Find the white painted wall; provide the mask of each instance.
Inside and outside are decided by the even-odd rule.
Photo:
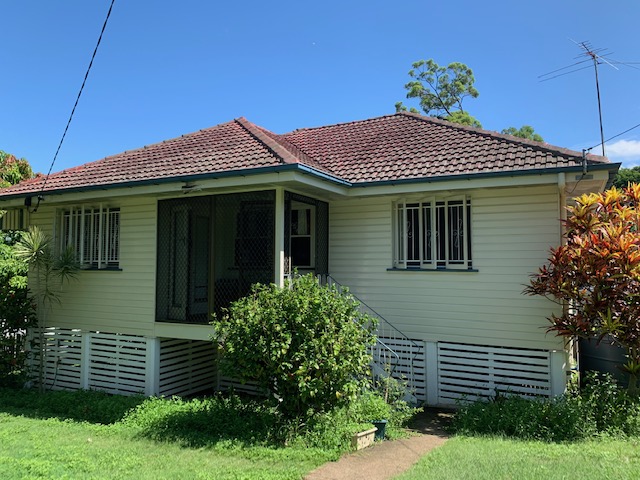
[[[400,197],[394,196],[348,199],[330,202],[330,273],[341,284],[349,286],[353,293],[411,338],[429,341],[440,341],[529,348],[562,349],[562,341],[551,334],[546,334],[546,317],[558,309],[555,304],[546,299],[524,296],[522,292],[530,277],[546,260],[549,248],[560,244],[559,198],[557,185],[535,187],[471,190],[465,192],[472,200],[472,235],[473,265],[477,272],[391,271],[393,254],[392,214],[393,204]]]
[[[58,327],[141,335],[152,335],[154,331],[155,310],[156,214],[156,199],[149,197],[121,197],[108,202],[103,200],[104,204],[110,207],[120,207],[121,225],[120,264],[121,271],[93,270],[80,270],[76,279],[64,287],[61,305],[54,305],[46,323]],[[37,212],[31,216],[31,223],[37,225],[48,233],[52,235],[55,216],[55,207],[41,206]]]

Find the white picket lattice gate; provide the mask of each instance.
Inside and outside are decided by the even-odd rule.
[[[437,343],[438,403],[442,405],[451,405],[460,402],[494,398],[498,395],[513,394],[532,397],[547,397],[551,396],[550,371],[550,351],[542,350],[446,343]]]

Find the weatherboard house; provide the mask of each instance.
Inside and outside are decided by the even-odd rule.
[[[382,320],[375,357],[409,382],[417,399],[431,405],[448,405],[460,398],[490,397],[501,391],[549,397],[564,391],[570,356],[562,339],[546,333],[547,318],[560,307],[546,299],[522,295],[523,287],[561,239],[565,203],[577,194],[605,189],[619,165],[594,156],[409,113],[275,134],[243,118],[52,174],[45,185],[40,177],[0,191],[0,209],[7,210],[1,228],[21,228],[35,224],[53,237],[59,249],[71,244],[83,268],[76,280],[66,286],[61,303],[47,315],[45,381],[53,388],[90,388],[125,394],[188,394],[235,383],[218,372],[209,318],[246,293],[254,282],[283,284],[291,272],[313,272],[326,282],[344,285]]]

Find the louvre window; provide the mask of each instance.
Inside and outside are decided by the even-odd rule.
[[[61,211],[59,219],[59,244],[62,249],[71,247],[81,267],[101,269],[119,267],[120,255],[120,209],[100,206],[96,208],[82,205]]]
[[[471,252],[471,205],[470,200],[463,198],[445,200],[431,199],[427,201],[405,202],[397,202],[395,210],[395,246],[394,267],[412,269],[472,269]]]

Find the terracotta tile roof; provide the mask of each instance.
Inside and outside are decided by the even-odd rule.
[[[297,163],[297,158],[269,137],[265,137],[262,129],[241,118],[226,123],[134,150],[128,151],[99,160],[52,174],[46,182],[46,191],[117,185],[154,180],[192,177],[197,175],[277,166],[288,163]],[[42,188],[44,177],[39,177],[0,191],[0,194],[14,195],[24,193],[37,193]]]
[[[156,181],[185,180],[191,177],[225,172],[230,173],[286,165],[302,165],[356,184],[370,182],[432,178],[484,173],[503,173],[580,166],[582,161],[580,153],[539,143],[413,114],[401,113],[371,119],[315,128],[301,129],[279,136],[242,118],[156,144],[125,152],[53,174],[48,178],[45,191],[58,191],[96,187],[111,187]],[[39,177],[0,191],[0,195],[18,195],[37,194],[42,188],[44,177]],[[608,163],[607,158],[588,155],[589,164]]]
[[[456,124],[415,114],[401,113],[392,115],[348,123],[298,130],[282,136],[338,176],[352,183],[424,178],[469,174],[539,170],[563,167],[580,166],[582,161],[581,153],[511,136]],[[588,163],[608,163],[607,158],[589,155]]]

